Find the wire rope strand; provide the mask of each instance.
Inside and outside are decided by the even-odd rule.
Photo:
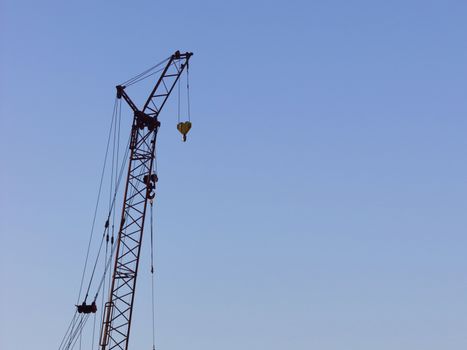
[[[178,123],[180,123],[180,110],[181,94],[181,86],[180,82],[177,83],[178,87],[177,85],[178,91],[178,102],[177,107],[178,105],[177,111]]]
[[[114,182],[113,181],[115,164],[115,160],[116,150],[115,151],[116,143],[117,124],[118,122],[118,105],[119,103],[117,101],[116,111],[114,114],[114,122],[115,126],[113,129],[112,152],[110,180],[109,201],[109,209],[111,208],[111,204],[113,191]]]
[[[126,150],[124,158],[122,160],[122,164],[121,164],[119,177],[115,192],[114,193],[114,197],[112,203],[112,208],[113,206],[114,208],[116,199],[117,191],[120,185],[124,172],[127,162],[128,155],[129,151],[129,148],[130,138],[127,143],[127,150]],[[107,261],[105,271],[107,271],[110,267],[110,262],[116,247],[116,245],[111,243],[112,247],[111,252]],[[97,289],[94,301],[96,300],[100,291],[104,281],[102,280],[106,277],[104,273],[103,275]],[[109,273],[109,281],[111,277]]]
[[[82,317],[83,316],[78,314],[78,317],[76,318],[70,331],[70,334],[68,338],[68,343],[67,347],[68,349],[70,345],[73,340],[74,335],[75,337],[76,331],[77,323],[79,326],[80,317]]]
[[[105,278],[107,270],[108,252],[108,240],[106,244],[105,258],[106,258],[104,262],[104,274],[102,279],[103,281],[103,287],[102,285],[103,292],[101,298],[101,314],[102,322],[104,321],[105,313],[104,314],[105,304],[105,300],[104,300],[106,292],[105,294],[106,287],[105,284]],[[95,298],[96,300],[97,298],[97,294]],[[94,343],[94,337],[93,339],[93,345]],[[99,293],[99,291],[96,292]]]
[[[130,86],[137,82],[146,78],[145,75],[147,76],[149,74],[154,74],[149,72],[158,67],[158,65],[156,65],[146,70],[129,80],[128,80],[121,85]]]
[[[150,203],[150,212],[151,242],[151,283],[152,305],[152,332],[153,350],[155,350],[155,297],[154,274],[154,244],[153,229],[154,225],[153,220],[153,201],[151,198]]]
[[[84,280],[86,270],[88,261],[91,244],[94,231],[95,223],[97,215],[97,212],[100,200],[101,191],[107,160],[111,134],[113,125],[114,117],[114,113],[116,112],[117,98],[115,98],[114,107],[114,111],[112,115],[112,119],[108,137],[105,155],[104,158],[104,163],[102,168],[101,177],[99,185],[98,194],[95,207],[93,219],[91,227],[91,231],[87,249],[86,257],[81,279],[79,292],[77,300],[77,305],[80,299]]]
[[[69,333],[72,326],[77,315],[78,314],[76,309],[75,308],[75,312],[73,316],[65,333],[65,334],[62,339],[59,346],[59,349],[61,349],[63,344],[64,344],[66,337],[67,339],[67,334]]]
[[[115,189],[111,207],[108,214],[108,219],[109,221],[112,213],[112,211],[115,215],[115,209],[114,211],[115,205],[117,192],[121,182],[127,162],[122,160],[122,162],[118,179],[117,184],[115,187]],[[98,286],[94,299],[94,301],[96,301],[103,283],[103,279],[105,278],[105,270],[104,273]],[[125,159],[127,158],[128,152],[128,148],[130,140],[128,140],[127,146],[127,150],[125,153]],[[110,266],[109,262],[106,265]],[[110,273],[109,275],[109,280],[110,278]],[[113,250],[110,251],[113,253]],[[97,261],[96,259],[96,263],[97,265]],[[89,293],[89,288],[88,291]]]
[[[80,332],[84,327],[86,323],[88,318],[89,318],[89,314],[85,314],[87,315],[82,316],[80,321],[75,332],[70,340],[70,342],[68,345],[67,350],[69,349],[73,349],[78,339],[78,335]]]
[[[75,341],[76,335],[78,334],[80,323],[81,325],[82,317],[84,316],[80,315],[79,314],[75,321],[72,328],[71,328],[69,336],[67,337],[67,341],[64,345],[63,349],[70,349],[70,347]],[[77,323],[78,325],[77,327],[76,325]]]
[[[186,77],[187,81],[187,103],[188,121],[192,122],[191,121],[191,111],[190,98],[190,94],[189,77],[189,64],[187,63]]]
[[[94,314],[93,327],[92,338],[91,349],[94,349],[95,335],[96,323],[97,313]]]
[[[122,83],[122,85],[130,84],[136,80],[140,78],[151,71],[152,70],[154,69],[159,65],[157,64],[147,69],[131,78]]]
[[[108,230],[108,228],[106,228],[102,237],[98,252],[97,257],[94,264],[90,279],[87,290],[86,291],[85,300],[86,300],[89,294],[90,288],[91,287],[94,276],[99,259],[100,254],[105,237],[106,233]]]
[[[122,83],[121,85],[125,86],[126,84],[128,87],[128,84],[133,84],[133,81],[138,79],[148,73],[152,70],[158,67],[170,59],[170,57],[163,60],[155,65],[151,67],[131,78]]]
[[[109,236],[110,226],[110,217],[113,216],[113,222],[115,217],[115,212],[113,202],[113,198],[118,190],[117,185],[118,179],[117,175],[118,173],[116,156],[117,130],[119,121],[118,114],[122,115],[121,114],[121,101],[119,104],[117,101],[116,111],[118,110],[119,112],[114,113],[113,143],[112,146],[112,157],[111,164],[110,183],[108,217],[107,216],[106,226],[99,249],[99,251],[96,259],[86,295],[87,298],[89,292],[93,277],[97,266],[101,251],[103,240],[105,236],[106,242],[106,253],[104,263],[104,267],[106,261],[107,255]],[[114,226],[114,221],[112,225],[112,231]],[[113,178],[115,173],[115,179]],[[105,270],[104,273],[105,276]]]
[[[122,180],[128,156],[130,137],[128,140],[126,150],[120,164],[118,164],[120,139],[121,117],[121,105],[116,98],[115,102],[109,131],[107,141],[106,148],[99,187],[89,241],[87,249],[85,262],[80,283],[80,289],[77,304],[80,303],[81,294],[83,291],[83,285],[89,260],[91,241],[92,243],[96,219],[101,196],[104,176],[109,155],[110,142],[113,136],[114,141],[113,144],[112,157],[115,157],[115,153],[118,152],[117,160],[113,158],[114,170],[121,166],[120,171],[114,171],[110,182],[115,175],[115,181],[113,184],[113,196],[109,210],[109,219],[112,212],[115,213],[114,209],[116,201],[116,196]],[[81,317],[84,315],[79,315],[75,308],[75,312],[61,341],[59,346],[59,350],[69,349],[76,344],[77,337],[81,329],[84,327],[86,320]],[[111,249],[111,253],[104,261],[104,269],[103,278],[105,278],[105,273],[110,270],[110,264],[114,249]],[[104,233],[102,237],[99,252],[95,264],[97,264],[102,248],[102,244],[106,231],[104,228]],[[99,285],[94,301],[96,301],[97,297],[102,286],[102,281]],[[96,270],[94,266],[90,282],[91,283]],[[118,129],[118,143],[116,139],[117,127]],[[90,289],[88,284],[87,295]],[[106,250],[109,248],[106,243]],[[93,332],[96,331],[94,326]]]
[[[151,73],[141,77],[125,85],[127,87],[131,86],[135,84],[152,76],[164,70],[164,68],[161,68]]]
[[[116,169],[118,169],[119,163],[120,162],[119,158],[121,131],[121,113],[122,105],[121,100],[120,98],[118,117],[118,127],[117,146],[116,165]],[[117,185],[118,181],[118,174],[117,176],[118,171],[116,171],[115,176],[115,182]]]

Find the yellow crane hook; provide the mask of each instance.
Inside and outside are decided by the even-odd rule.
[[[189,131],[190,130],[192,125],[190,121],[185,121],[187,122],[181,122],[177,124],[177,128],[179,132],[183,135],[183,142],[186,142],[186,136]]]

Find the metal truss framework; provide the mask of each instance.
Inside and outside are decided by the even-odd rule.
[[[128,350],[129,339],[140,253],[146,212],[148,200],[153,199],[157,177],[153,172],[153,167],[155,156],[157,134],[160,124],[158,116],[182,73],[187,66],[192,53],[181,53],[177,51],[171,56],[141,111],[136,106],[124,90],[125,86],[117,86],[117,98],[124,98],[134,113],[134,117],[131,131],[129,167],[125,189],[121,223],[118,235],[114,267],[110,292],[108,301],[105,305],[104,316],[101,330],[100,343],[101,350],[109,350],[113,349]]]

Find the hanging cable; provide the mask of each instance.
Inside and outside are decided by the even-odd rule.
[[[96,317],[97,319],[96,314],[97,316],[96,312],[94,315],[93,326],[92,338],[91,349],[94,349],[95,336],[96,324]]]
[[[66,347],[63,349],[68,350],[73,349],[77,342],[79,338],[78,336],[84,327],[89,317],[89,314],[87,314],[83,316],[82,315],[75,331],[70,338],[70,340]]]
[[[187,62],[186,70],[187,84],[187,103],[188,121],[192,122],[191,121],[191,117],[190,94],[189,77],[189,63]]]
[[[92,242],[95,225],[102,189],[104,175],[106,171],[106,166],[109,153],[111,138],[113,138],[112,157],[112,165],[110,191],[114,195],[109,197],[109,209],[108,218],[106,223],[97,255],[86,292],[85,302],[88,297],[92,281],[96,271],[96,267],[101,253],[104,239],[106,240],[106,256],[104,260],[104,279],[106,271],[110,269],[110,256],[107,255],[108,247],[109,222],[112,213],[115,213],[114,207],[117,193],[124,173],[124,169],[127,163],[126,159],[129,151],[129,141],[128,139],[127,149],[125,153],[125,160],[122,159],[121,167],[120,171],[115,171],[119,168],[118,159],[118,153],[121,119],[121,102],[117,99],[115,100],[113,113],[106,148],[99,186],[98,194],[96,202],[90,236],[87,249],[85,262],[81,279],[77,304],[80,303],[81,294],[83,290],[83,285],[89,260],[91,242]],[[71,349],[81,336],[81,332],[87,320],[75,310],[75,313],[60,344],[59,349]],[[93,302],[95,302],[101,286],[100,284]],[[95,325],[93,328],[93,342],[95,335]]]
[[[93,269],[86,293],[87,298],[92,283],[96,268],[100,255],[104,238],[107,238],[106,233],[108,234],[109,227],[108,227],[112,213],[115,214],[115,205],[117,193],[120,186],[121,181],[123,177],[125,167],[127,163],[126,161],[122,161],[117,182],[114,187],[114,191],[112,201],[109,210],[103,235],[101,241],[97,256],[95,261]],[[96,294],[93,301],[96,301],[98,295],[103,282],[101,278],[101,281],[98,286]],[[128,154],[129,139],[127,145],[127,150],[125,153],[125,159]],[[113,244],[113,235],[111,241]],[[103,279],[105,276],[105,270],[104,272]]]
[[[122,115],[121,114],[122,104],[120,99],[118,118],[118,128],[117,147],[117,163],[116,165],[117,169],[120,161],[119,155],[120,145],[120,135],[121,119]],[[112,230],[111,245],[113,244],[114,240],[115,217],[115,211],[114,209],[113,219]],[[115,180],[118,185],[119,181],[117,177],[117,171],[115,174],[116,178]],[[123,158],[122,160],[122,164],[124,164]],[[116,196],[116,191],[115,194]]]
[[[105,253],[104,268],[104,275],[102,279],[104,282],[102,288],[103,291],[101,299],[101,310],[100,312],[102,320],[104,317],[104,305],[105,307],[104,300],[105,292],[106,288],[105,283],[105,277],[107,270],[108,252],[108,250],[109,242],[107,238],[106,245]],[[95,332],[95,328],[96,322],[97,314],[98,313],[94,314],[94,323],[93,328],[92,349],[94,349]],[[99,291],[98,291],[95,296],[94,301],[98,300],[97,299],[97,293],[99,293]]]
[[[94,264],[89,282],[86,292],[84,301],[86,302],[91,286],[96,269],[97,265],[101,250],[102,250],[103,243],[106,236],[106,232],[108,231],[108,220],[106,223],[106,227],[102,236],[102,238],[99,247],[97,257]]]
[[[72,327],[71,327],[69,335],[66,338],[66,342],[62,343],[59,349],[61,349],[65,350],[73,348],[75,344],[79,337],[78,337],[80,330],[84,327],[85,321],[83,323],[83,315],[78,315],[75,320]]]
[[[115,207],[116,198],[118,190],[120,186],[128,160],[130,137],[127,142],[126,151],[124,157],[121,164],[117,183],[115,187],[114,195],[113,197],[111,209],[115,215],[115,210],[113,210]],[[111,246],[110,253],[105,264],[104,272],[98,285],[94,299],[96,301],[100,291],[103,286],[107,271],[110,269],[111,263],[112,258],[116,248],[116,246],[114,243],[114,237],[112,233],[111,242]],[[110,218],[111,212],[110,210],[107,218]],[[110,282],[111,275],[109,272],[109,286]]]
[[[69,331],[70,333],[75,321],[75,320],[78,314],[77,310],[75,308],[75,312],[71,321],[66,331],[64,336],[61,341],[59,347],[60,350],[64,344],[66,339],[67,339]]]
[[[150,202],[150,227],[151,235],[150,233],[151,239],[151,275],[152,297],[152,334],[153,346],[153,350],[155,350],[155,297],[154,274],[154,249],[153,226],[154,226],[153,219],[153,199],[151,199]]]
[[[180,116],[181,112],[180,109],[181,102],[180,104],[181,98],[181,85],[179,81],[177,85],[178,95],[178,100],[177,107],[178,105],[177,111],[178,123],[180,123]]]
[[[82,350],[82,328],[79,333],[79,350]]]
[[[103,181],[107,160],[111,134],[114,123],[114,116],[116,112],[117,100],[115,97],[114,107],[113,111],[111,124],[108,137],[104,159],[104,162],[101,173],[101,178],[99,184],[98,194],[95,207],[91,229],[90,237],[88,243],[87,251],[83,270],[81,279],[79,292],[77,300],[77,304],[79,304],[85,275],[86,270],[88,261],[91,244],[94,231],[95,223],[97,215],[97,212],[99,204]]]

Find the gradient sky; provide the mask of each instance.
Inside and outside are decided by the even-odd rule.
[[[158,154],[159,186],[156,212],[157,250],[157,350],[311,350],[455,350],[467,348],[467,153],[467,1],[430,1],[192,1],[0,1],[1,212],[0,347],[5,350],[56,350],[73,311],[87,242],[116,85],[180,49],[194,51],[191,67],[192,130],[185,145],[177,134],[174,98],[162,115]],[[146,240],[130,344],[133,349],[151,349],[150,296]]]

